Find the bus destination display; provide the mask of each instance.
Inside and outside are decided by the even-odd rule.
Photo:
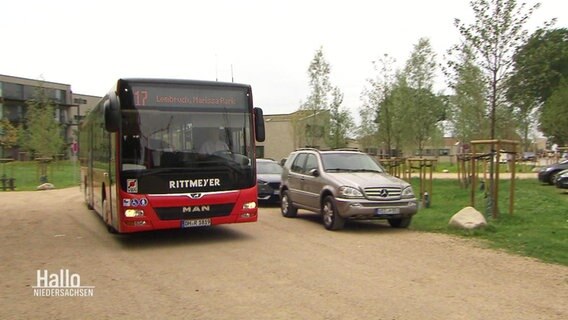
[[[217,89],[199,88],[193,87],[189,88],[179,87],[160,87],[138,86],[132,86],[133,96],[133,103],[135,107],[177,107],[234,107],[246,105],[246,92],[242,89],[231,89],[225,88],[221,90]]]

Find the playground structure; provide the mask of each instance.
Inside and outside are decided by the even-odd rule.
[[[383,167],[385,167],[386,171],[391,175],[399,178],[404,177],[405,174],[406,160],[405,158],[390,158],[386,159],[379,159],[379,161]]]
[[[519,147],[521,142],[512,140],[492,139],[494,140],[474,140],[470,142],[470,153],[457,154],[457,174],[458,182],[462,188],[470,188],[470,205],[476,208],[476,190],[481,189],[488,198],[488,210],[493,218],[497,218],[499,214],[499,190],[503,166],[505,166],[504,171],[510,174],[508,213],[512,215],[514,211],[515,191],[515,181],[517,169],[517,160],[521,160]],[[437,159],[419,157],[421,158],[398,158],[378,159],[389,174],[409,181],[418,174],[419,195],[422,206],[426,208],[430,206],[433,193],[432,182],[434,169],[437,163]],[[559,149],[568,151],[568,147]]]
[[[471,141],[471,153],[458,155],[458,179],[461,186],[465,188],[471,186],[470,200],[471,206],[475,207],[476,203],[475,198],[478,186],[479,174],[481,170],[483,177],[483,190],[486,191],[485,185],[488,180],[487,176],[489,175],[489,191],[491,198],[491,214],[493,218],[497,218],[499,213],[498,211],[500,168],[502,163],[506,164],[511,175],[509,204],[509,214],[513,214],[514,210],[514,200],[516,161],[519,143],[518,141],[494,139],[496,140],[477,140]],[[488,170],[488,166],[493,166],[494,171]],[[477,152],[478,150],[487,152]],[[488,146],[491,150],[487,151]]]
[[[410,181],[413,175],[413,170],[418,170],[419,188],[419,197],[421,200],[422,207],[429,207],[432,201],[433,190],[432,185],[433,171],[437,161],[436,159],[424,158],[391,158],[387,159],[381,159],[379,160],[389,174],[402,179],[406,181]]]
[[[409,172],[408,180],[409,180],[414,169],[418,170],[419,182],[419,192],[422,203],[422,207],[429,208],[432,201],[433,190],[432,185],[433,174],[433,170],[437,162],[437,159],[417,158],[407,158],[408,168],[408,174]]]

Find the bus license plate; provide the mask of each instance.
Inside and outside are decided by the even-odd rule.
[[[203,226],[210,226],[211,224],[211,219],[193,219],[191,220],[182,220],[181,227],[182,228],[200,227]]]
[[[398,208],[379,208],[376,210],[376,214],[379,215],[391,215],[398,214],[400,213],[400,209]]]

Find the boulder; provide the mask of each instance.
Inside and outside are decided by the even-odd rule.
[[[455,227],[463,229],[475,229],[484,227],[488,224],[485,218],[479,211],[472,207],[466,207],[461,210],[452,216],[449,222],[449,225]]]
[[[40,185],[35,189],[40,190],[50,190],[55,188],[55,186],[53,184],[49,183],[44,183]]]

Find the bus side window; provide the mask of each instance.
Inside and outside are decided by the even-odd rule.
[[[124,136],[123,139],[121,148],[122,156],[122,170],[136,170],[145,169],[144,163],[144,159],[142,157],[142,150],[139,137],[135,136]]]
[[[131,136],[125,136],[122,145],[122,158],[123,156],[122,162],[125,163],[140,164],[141,158],[141,150],[139,138]]]

